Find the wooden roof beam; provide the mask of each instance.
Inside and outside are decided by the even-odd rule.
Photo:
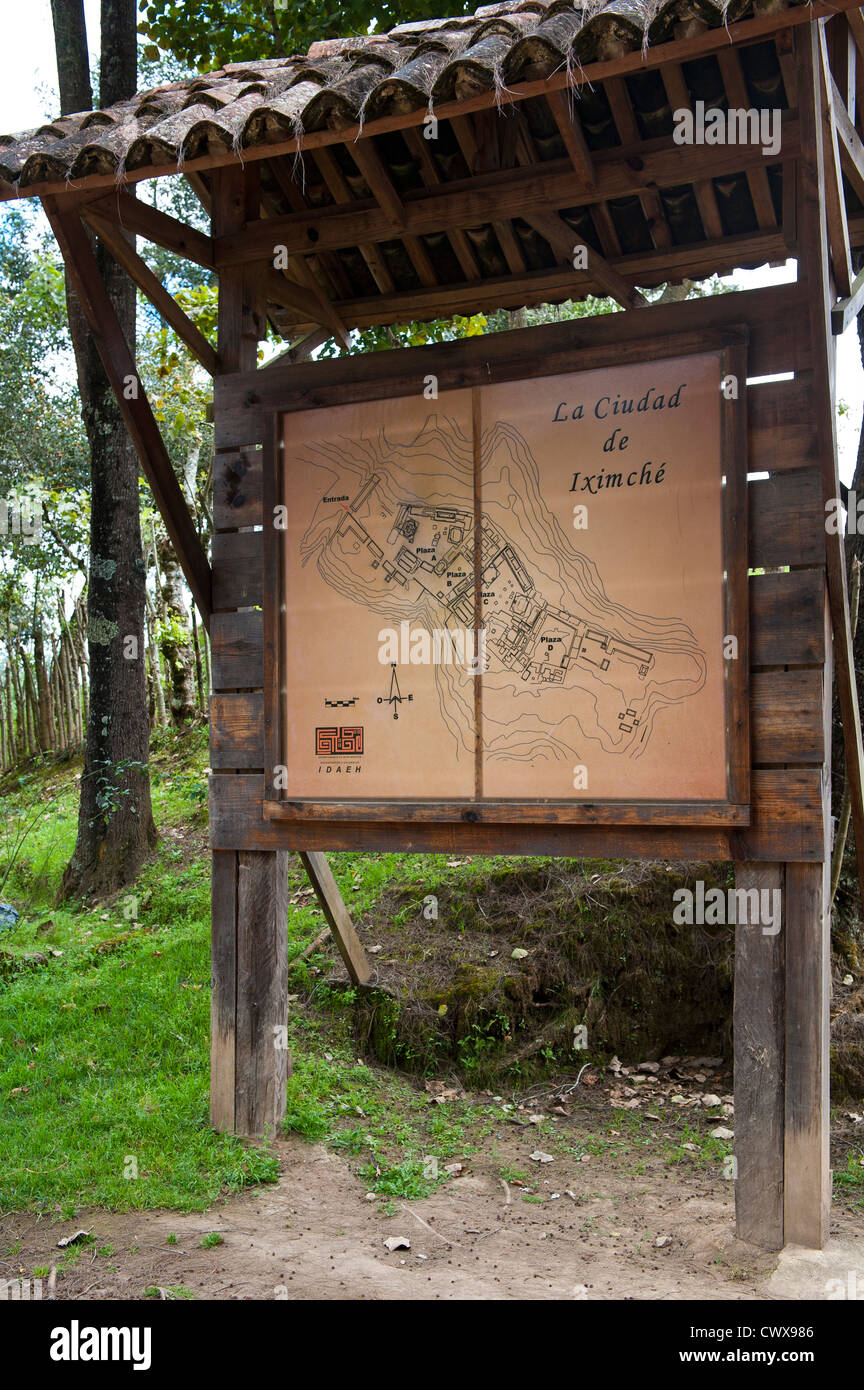
[[[116,225],[95,212],[93,208],[84,207],[82,211],[83,216],[114,258],[208,373],[214,377],[220,370],[218,356],[215,350],[183,310]]]
[[[77,295],[145,475],[151,487],[171,541],[205,626],[209,629],[212,599],[212,577],[207,557],[192,520],[178,480],[136,368],[136,364],[97,265],[83,222],[75,205],[52,198],[44,198],[43,206],[66,263]],[[126,388],[130,379],[138,383],[138,390],[131,398]]]
[[[117,224],[122,229],[171,251],[210,270],[216,269],[211,238],[186,224],[121,190],[107,197],[88,202],[87,206],[94,212]]]
[[[350,189],[333,152],[329,147],[322,147],[315,152],[315,160],[328,189],[336,204],[349,204],[354,201]],[[373,243],[363,242],[358,248],[380,293],[392,293],[395,287],[391,274],[378,247]]]
[[[664,145],[660,150],[649,146],[635,159],[639,146],[627,151],[622,159],[612,155],[597,161],[597,188],[593,193],[580,185],[567,161],[555,161],[545,168],[512,170],[506,178],[499,173],[471,178],[429,190],[415,190],[404,199],[406,232],[419,235],[488,224],[549,207],[584,206],[642,192],[647,184],[662,185],[681,181],[680,149]],[[379,208],[362,204],[335,208],[325,213],[295,214],[262,222],[247,223],[242,232],[217,238],[213,245],[217,266],[238,265],[272,257],[274,243],[285,244],[289,255],[356,246],[365,241],[385,241],[393,238],[393,228]],[[688,171],[692,179],[722,177],[764,165],[764,158],[758,145],[697,147],[688,152]],[[800,150],[797,120],[790,118],[784,122],[784,158],[794,158]]]
[[[349,332],[340,314],[319,289],[311,284],[304,287],[291,280],[276,270],[267,270],[264,277],[264,289],[267,299],[282,306],[298,310],[309,318],[310,322],[326,326],[345,348],[350,346]]]

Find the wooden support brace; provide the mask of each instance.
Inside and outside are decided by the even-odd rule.
[[[838,301],[832,308],[832,331],[834,335],[840,335],[856,320],[858,314],[864,305],[864,269],[857,276],[851,285],[849,295],[845,298]]]
[[[212,241],[208,236],[124,191],[119,191],[109,196],[87,203],[88,210],[117,224],[123,231],[139,236],[198,264],[209,270],[215,270]]]
[[[118,263],[176,333],[212,377],[220,371],[217,353],[138,253],[115,224],[98,214],[91,208],[84,207],[83,216]]]
[[[627,282],[599,253],[590,248],[586,248],[587,256],[586,272],[601,289],[610,295],[626,309],[643,307],[648,303],[638,290]],[[549,242],[555,252],[571,263],[577,240],[576,235],[568,225],[555,211],[539,211],[525,215],[525,220]]]
[[[64,206],[60,198],[43,198],[43,206],[68,267],[76,293],[135,448],[205,627],[209,630],[212,584],[210,567],[136,369],[135,362],[105,286],[89,240],[76,206]]]
[[[353,922],[339,890],[325,853],[309,851],[299,855],[330,928],[340,954],[353,984],[362,985],[369,983],[373,972],[357,935]]]

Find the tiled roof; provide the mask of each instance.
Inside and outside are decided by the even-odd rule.
[[[802,1],[798,0],[632,0],[507,0],[480,8],[471,16],[400,24],[387,34],[314,43],[306,55],[227,65],[221,70],[150,90],[109,109],[67,116],[27,132],[0,136],[0,177],[9,191],[24,193],[46,183],[153,168],[173,171],[184,160],[283,141],[303,132],[340,128],[368,120],[427,108],[613,58],[755,15],[787,8]]]

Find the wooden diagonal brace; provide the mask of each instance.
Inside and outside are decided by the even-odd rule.
[[[352,982],[357,986],[369,983],[372,973],[371,967],[357,935],[353,922],[339,890],[325,854],[320,852],[300,852],[299,857],[306,871],[332,933],[338,949]]]
[[[47,197],[41,201],[68,268],[79,301],[135,448],[205,627],[209,630],[212,583],[211,569],[136,369],[136,365],[108,294],[83,223],[74,204],[63,204],[59,198]],[[129,382],[136,382],[136,389],[129,399]]]
[[[604,257],[591,248],[587,248],[586,274],[608,294],[626,309],[644,307],[647,303],[643,295],[612,267]],[[524,218],[539,234],[545,238],[556,252],[571,262],[577,241],[576,235],[564,220],[555,211],[537,211],[523,214]]]
[[[220,367],[216,351],[183,310],[116,225],[91,209],[84,208],[83,213],[85,219],[119,264],[167,322],[211,376],[219,375]]]
[[[207,235],[122,190],[109,196],[87,203],[88,210],[112,221],[124,230],[141,237],[211,270],[215,270],[212,241]]]

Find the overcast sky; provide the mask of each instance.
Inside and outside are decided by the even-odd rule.
[[[55,114],[56,73],[49,0],[4,0],[4,55],[0,63],[0,133],[11,133],[38,125],[48,116]],[[864,397],[864,382],[854,325],[840,341],[838,367],[838,397],[849,409],[839,422],[841,475],[848,483],[853,472]],[[769,283],[776,279],[790,278],[789,271],[772,272],[766,269],[735,273],[734,282],[742,288]],[[84,0],[91,54],[99,50],[99,0]]]

